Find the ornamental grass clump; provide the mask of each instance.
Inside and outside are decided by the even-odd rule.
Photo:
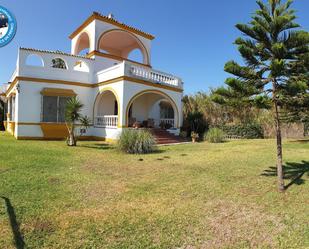
[[[118,147],[121,151],[132,154],[145,154],[153,152],[155,149],[156,142],[154,137],[149,131],[145,130],[139,130],[129,129],[122,132],[118,141]]]
[[[206,134],[206,140],[211,143],[220,143],[224,142],[225,138],[225,134],[224,133],[221,129],[217,128],[211,128]]]

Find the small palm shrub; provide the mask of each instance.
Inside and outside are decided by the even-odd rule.
[[[146,130],[142,130],[126,129],[121,134],[119,138],[117,146],[121,151],[132,154],[144,154],[153,152],[155,149],[156,142],[153,136],[150,132]]]
[[[224,139],[225,135],[224,133],[221,129],[217,128],[211,128],[206,134],[205,136],[207,141],[211,143],[220,143],[224,142],[225,138]]]

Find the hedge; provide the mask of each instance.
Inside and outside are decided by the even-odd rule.
[[[241,138],[250,139],[264,138],[263,129],[261,125],[256,123],[248,123],[250,124],[231,125],[224,125],[220,127],[218,127],[224,131],[226,135],[235,136],[240,136]]]

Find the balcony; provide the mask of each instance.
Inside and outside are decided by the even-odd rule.
[[[176,88],[183,89],[183,85],[182,80],[178,77],[174,76],[170,74],[159,71],[146,66],[142,66],[135,63],[127,61],[124,61],[116,65],[106,69],[98,72],[97,75],[97,81],[102,82],[122,76],[126,76],[147,81],[151,82],[155,84],[164,85]]]
[[[81,56],[76,56],[60,52],[47,51],[21,48],[19,51],[19,55],[18,66],[11,78],[11,82],[17,76],[21,77],[36,78],[64,81],[78,82],[90,85],[103,82],[125,76],[131,78],[142,80],[155,84],[167,86],[183,90],[183,85],[182,81],[179,77],[150,68],[134,62],[125,60],[113,66],[109,67],[95,73],[95,68],[99,68],[104,66],[104,62],[99,60],[86,58]],[[66,67],[65,69],[55,68],[51,66],[52,59],[60,59],[65,63]],[[35,56],[41,64],[35,66],[28,64],[28,58]]]

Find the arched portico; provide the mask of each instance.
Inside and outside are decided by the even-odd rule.
[[[115,128],[119,126],[120,120],[120,112],[121,114],[120,102],[119,98],[116,92],[111,88],[105,88],[97,94],[94,104],[93,114],[94,126],[97,127],[113,127]]]
[[[138,37],[131,33],[124,30],[118,29],[112,29],[114,30],[109,30],[103,33],[99,38],[97,44],[97,50],[101,52],[106,53],[127,59],[128,59],[129,55],[133,50],[138,49],[142,54],[143,58],[141,63],[148,65],[150,64],[149,54],[146,48],[142,42]]]
[[[169,124],[171,128],[180,128],[179,120],[180,120],[179,114],[179,110],[174,100],[167,94],[161,91],[157,90],[146,90],[138,93],[133,96],[129,101],[126,107],[126,114],[125,123],[127,127],[132,126],[132,123],[137,122],[143,124],[143,122],[151,123],[150,127],[151,126],[158,127],[162,127],[162,124]],[[164,104],[164,108],[170,106],[172,110],[169,112],[169,116],[162,116],[162,104]]]
[[[90,47],[90,36],[88,32],[86,31],[84,31],[84,32],[80,34],[76,42],[74,50],[73,54],[74,53],[76,55],[89,53]]]

